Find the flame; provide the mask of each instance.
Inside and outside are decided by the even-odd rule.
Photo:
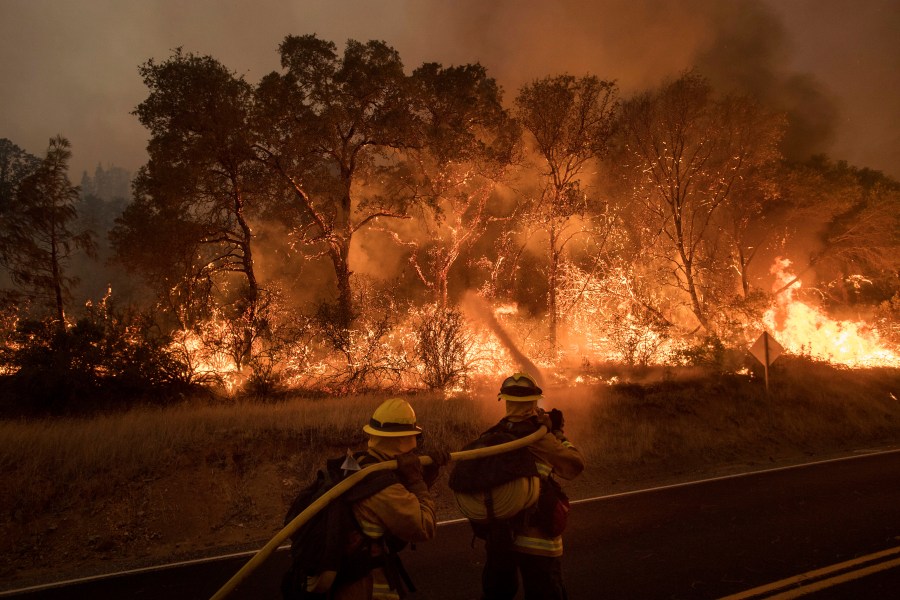
[[[529,371],[554,373],[554,381],[566,381],[557,366],[611,362],[645,365],[667,365],[680,363],[679,351],[688,343],[641,313],[633,276],[615,269],[598,278],[572,267],[566,270],[560,295],[565,325],[560,330],[558,350],[547,353],[545,335],[539,324],[512,303],[489,305],[485,300],[468,298],[464,305],[464,328],[466,376],[445,392],[451,393],[463,390],[471,379],[489,379],[527,367]],[[371,384],[409,388],[420,385],[422,370],[416,355],[417,323],[427,314],[411,310],[408,317],[385,331],[365,329],[350,331],[349,355],[339,354],[313,337],[295,340],[273,362],[287,385],[323,389],[340,389],[342,374],[353,368],[372,375]],[[763,326],[788,353],[853,367],[900,366],[900,354],[883,341],[873,327],[862,321],[833,320],[820,309],[797,297],[802,284],[790,273],[788,260],[778,259],[770,272],[775,276],[778,293],[758,324],[747,323],[747,331]],[[252,367],[241,370],[228,350],[233,333],[226,320],[217,315],[208,322],[177,334],[171,348],[183,358],[194,380],[219,382],[231,393],[244,384]],[[595,374],[579,373],[574,384],[600,383]],[[601,381],[612,385],[619,379],[612,377]],[[381,372],[393,374],[388,378],[379,378]]]
[[[833,320],[820,309],[795,298],[795,292],[801,288],[801,282],[788,270],[792,261],[778,258],[770,271],[776,276],[775,290],[790,284],[788,288],[776,298],[776,303],[766,311],[763,317],[763,324],[789,353],[810,356],[817,359],[853,367],[900,366],[900,354],[885,345],[871,326],[861,321]]]
[[[558,298],[563,309],[567,328],[560,335],[566,346],[563,350],[563,355],[599,362],[619,362],[644,365],[673,363],[678,349],[678,343],[643,315],[637,314],[636,309],[641,305],[636,300],[633,277],[621,269],[612,269],[599,278],[567,262],[562,269],[562,284]]]
[[[227,392],[231,393],[242,384],[244,378],[232,355],[228,353],[223,342],[228,336],[227,323],[219,318],[213,318],[198,325],[195,330],[181,330],[174,333],[169,347],[170,351],[179,356],[188,368],[192,379],[199,381],[216,381],[222,384]]]

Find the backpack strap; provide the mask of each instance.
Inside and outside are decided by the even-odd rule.
[[[399,481],[394,471],[378,471],[368,475],[346,492],[344,496],[348,502],[355,502],[369,497]],[[360,453],[356,457],[359,464],[363,467],[379,462],[378,460],[367,453]]]

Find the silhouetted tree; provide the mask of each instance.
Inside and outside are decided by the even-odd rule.
[[[12,204],[17,189],[20,182],[39,167],[41,162],[39,158],[28,153],[6,138],[0,138],[0,216],[4,213]]]
[[[108,202],[122,198],[129,198],[131,190],[131,174],[125,169],[114,166],[104,168],[99,164],[95,169],[93,176],[88,176],[87,171],[83,173],[80,185],[83,196],[93,196]]]
[[[419,221],[426,231],[425,241],[405,241],[412,248],[411,261],[416,272],[439,306],[447,308],[450,271],[459,260],[486,232],[490,224],[500,217],[499,208],[488,206],[497,187],[503,183],[518,156],[520,128],[503,107],[501,90],[481,65],[466,65],[446,68],[431,62],[415,70],[412,76],[423,126],[421,146],[407,150],[396,181],[401,187],[397,195],[406,194],[423,204],[423,214]]]
[[[71,157],[70,144],[64,137],[51,138],[46,155],[37,169],[21,181],[16,192],[13,208],[8,212],[11,222],[7,230],[9,243],[6,250],[9,273],[13,281],[25,291],[27,295],[40,301],[52,309],[57,328],[62,331],[66,329],[65,304],[75,279],[66,274],[66,266],[73,252],[78,248],[92,254],[94,246],[91,231],[73,231],[70,227],[77,217],[75,206],[80,190],[68,180],[68,162]]]
[[[136,175],[134,204],[124,214],[115,237],[118,253],[130,264],[137,265],[148,262],[132,255],[163,250],[158,244],[146,245],[140,242],[151,234],[171,240],[173,230],[187,239],[170,247],[183,259],[192,254],[181,274],[227,287],[229,274],[239,274],[241,288],[235,314],[254,328],[256,324],[256,313],[261,291],[254,266],[252,247],[253,234],[248,216],[259,165],[255,158],[248,118],[253,88],[211,57],[184,53],[179,49],[166,61],[159,63],[151,59],[139,68],[150,94],[134,111],[151,135],[148,147],[150,162]],[[253,330],[248,330],[235,354],[239,364],[250,352]],[[195,287],[193,283],[166,281],[165,285]],[[168,260],[172,257],[157,254],[155,260]]]
[[[1,138],[0,143],[0,265],[7,265],[6,249],[11,242],[11,237],[14,220],[11,212],[15,204],[15,199],[19,185],[24,178],[35,171],[41,165],[41,160],[23,150],[6,138]]]

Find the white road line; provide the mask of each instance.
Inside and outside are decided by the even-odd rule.
[[[864,565],[900,554],[900,546],[890,549],[832,565],[787,578],[722,598],[721,600],[747,600],[758,597],[764,597],[770,600],[787,600],[814,592],[900,565],[900,558],[896,558],[875,564],[863,567]],[[799,584],[799,587],[769,596],[765,594],[778,592],[784,588]],[[836,573],[841,573],[825,579],[822,578]]]
[[[41,591],[56,588],[125,576],[154,572],[174,568],[200,564],[235,558],[249,558],[256,554],[257,550],[242,552],[188,560],[121,571],[60,581],[11,590],[0,591],[0,597],[10,596],[23,593]],[[290,545],[285,545],[278,548],[278,550],[289,550]]]
[[[610,499],[658,491],[692,486],[712,482],[796,469],[824,464],[839,462],[874,456],[898,453],[900,449],[892,449],[871,452],[849,456],[793,465],[744,472],[696,480],[641,489],[572,501],[571,504],[577,504]]]
[[[242,552],[163,564],[92,576],[61,581],[4,591],[0,591],[0,598],[22,593],[38,591],[101,580],[116,577],[146,573],[234,558],[250,558],[256,554],[257,550]],[[850,456],[781,467],[751,471],[722,476],[672,484],[576,500],[570,503],[578,504],[611,499],[646,493],[695,485],[712,482],[824,464],[900,452],[900,449],[891,449],[864,453]],[[437,522],[438,527],[466,522],[465,517]],[[289,544],[278,547],[279,551],[289,550]]]

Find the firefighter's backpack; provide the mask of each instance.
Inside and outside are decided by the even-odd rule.
[[[325,597],[335,584],[355,581],[365,576],[373,566],[370,539],[362,533],[352,512],[352,503],[370,496],[398,481],[393,471],[376,471],[331,502],[297,530],[291,537],[292,564],[282,580],[282,595],[287,600]],[[349,474],[342,466],[347,458],[327,459],[325,469],[318,471],[315,479],[299,492],[285,516],[285,526]],[[365,453],[358,453],[352,457],[362,467],[375,460]]]
[[[449,484],[461,513],[475,525],[510,519],[519,515],[537,503],[540,491],[540,480],[533,455],[526,446],[512,451],[476,459],[456,462],[449,478]],[[540,427],[534,419],[514,423],[504,418],[496,425],[483,433],[474,441],[462,449],[469,450],[502,444],[530,435]]]

